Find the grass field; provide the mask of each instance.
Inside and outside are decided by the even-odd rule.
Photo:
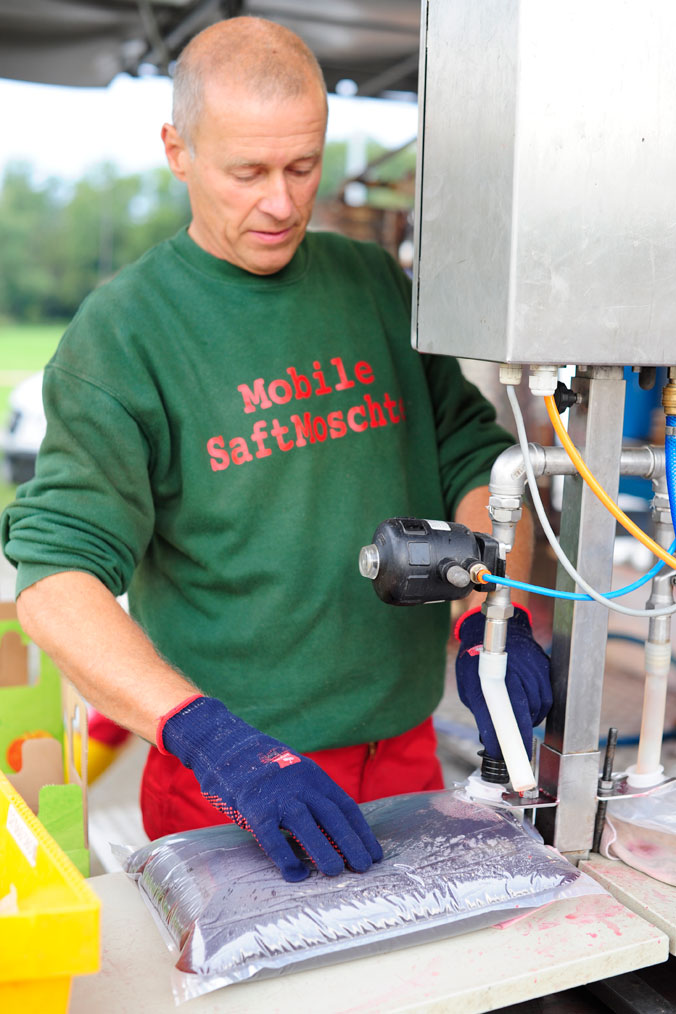
[[[65,326],[60,324],[29,325],[14,324],[0,326],[0,424],[4,425],[7,412],[7,404],[10,391],[20,380],[43,368],[55,350]]]
[[[34,371],[42,368],[53,353],[66,325],[67,324],[14,324],[0,325],[0,369],[27,369]]]
[[[10,392],[21,380],[42,369],[54,352],[65,327],[63,324],[41,324],[33,325],[14,324],[0,326],[0,427],[4,427],[7,422],[9,411],[8,407]],[[14,497],[14,487],[5,480],[4,476],[0,475],[0,510]]]

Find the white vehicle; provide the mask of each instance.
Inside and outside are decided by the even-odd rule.
[[[42,383],[43,373],[41,371],[22,380],[11,392],[9,402],[9,414],[6,424],[0,432],[0,450],[4,455],[4,476],[12,483],[21,483],[28,480],[34,474],[36,457],[46,430],[46,421],[42,401]]]

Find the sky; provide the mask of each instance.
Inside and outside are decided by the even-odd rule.
[[[121,74],[106,88],[59,87],[0,79],[0,176],[8,162],[19,159],[31,162],[38,180],[53,176],[68,180],[78,179],[90,168],[104,161],[113,160],[123,172],[133,172],[166,165],[159,133],[162,123],[171,118],[171,84],[167,77],[132,78]],[[328,140],[342,140],[362,133],[389,147],[395,147],[415,137],[417,130],[417,108],[414,103],[390,100],[356,99],[331,95],[329,99]]]

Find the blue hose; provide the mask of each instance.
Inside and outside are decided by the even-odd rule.
[[[490,574],[484,574],[481,581],[487,584],[497,584],[519,589],[548,597],[559,598],[577,601],[591,601],[591,597],[585,593],[567,592],[556,589],[550,589],[506,577],[502,578]],[[650,581],[665,565],[659,560],[645,575],[625,587],[605,593],[605,598],[616,598],[628,594]],[[669,553],[673,553],[676,548],[676,540],[674,540],[669,549]],[[676,517],[673,513],[671,517]]]
[[[674,433],[665,433],[665,472],[672,524],[676,533],[676,415],[666,415],[666,429],[673,429]],[[484,575],[483,579],[485,583],[502,585],[523,590],[548,597],[582,601],[591,601],[591,596],[584,593],[568,592],[552,589],[548,589],[507,578],[499,578],[492,575]],[[646,575],[626,587],[606,593],[605,597],[610,599],[620,597],[631,592],[651,580],[659,571],[664,564],[658,562]],[[673,553],[676,547],[676,539],[671,545],[668,552]]]
[[[676,531],[676,416],[672,415],[666,415],[666,429],[673,428],[675,432],[671,434],[667,433],[665,436],[665,447],[666,479],[672,522]]]

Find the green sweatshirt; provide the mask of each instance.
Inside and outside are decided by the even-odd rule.
[[[400,608],[384,605],[357,569],[358,554],[380,521],[396,515],[450,518],[463,493],[488,480],[491,462],[513,439],[494,422],[494,411],[448,357],[421,356],[409,346],[410,282],[381,248],[332,234],[308,234],[290,264],[274,276],[258,277],[205,253],[184,231],[153,249],[84,301],[44,374],[44,401],[49,425],[33,480],[22,487],[1,521],[6,556],[18,566],[18,592],[47,575],[66,570],[89,571],[118,596],[128,589],[130,611],[168,661],[247,721],[301,751],[372,741],[399,734],[429,717],[442,696],[448,605]]]

